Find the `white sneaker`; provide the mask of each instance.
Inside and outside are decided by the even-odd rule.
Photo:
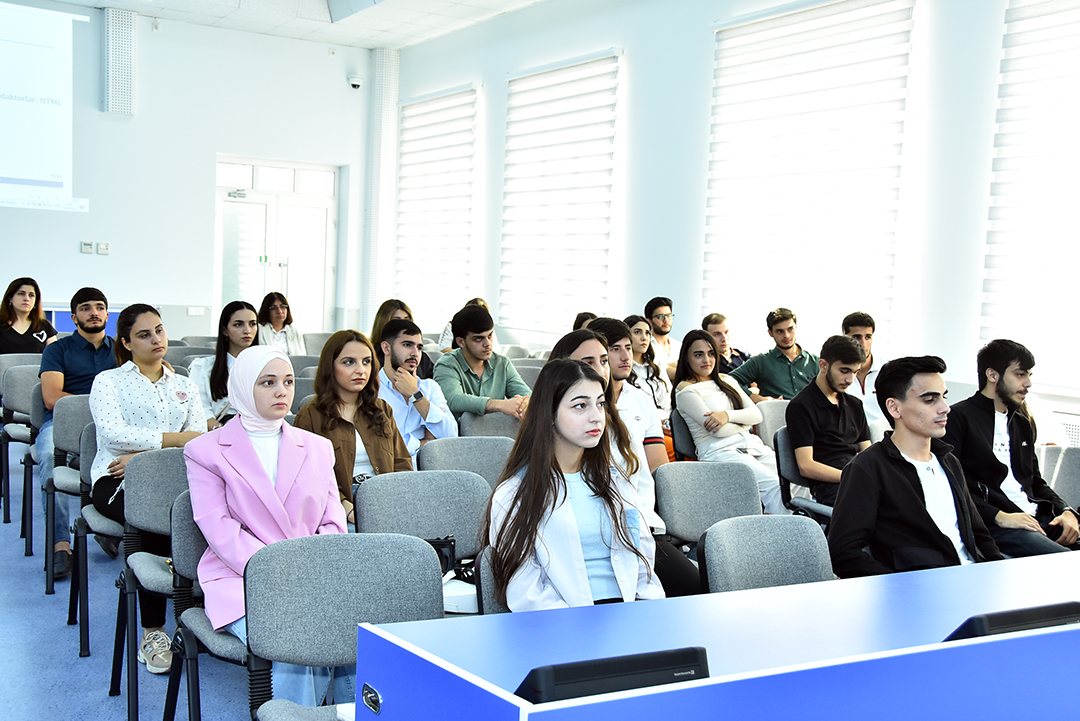
[[[140,643],[138,653],[138,661],[146,665],[148,670],[154,674],[161,674],[168,673],[171,667],[173,656],[171,649],[171,641],[168,635],[162,630],[152,630],[145,632]]]

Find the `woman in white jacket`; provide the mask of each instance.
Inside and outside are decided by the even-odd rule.
[[[531,402],[503,476],[490,501],[483,537],[494,549],[492,565],[497,598],[514,612],[664,597],[664,592],[652,568],[655,547],[651,532],[642,515],[636,491],[624,475],[612,465],[606,430],[608,420],[603,379],[595,370],[581,362],[567,359],[548,362],[538,377]]]
[[[681,347],[674,380],[673,404],[685,420],[694,440],[698,461],[743,463],[754,472],[763,505],[769,514],[790,514],[783,504],[776,468],[775,454],[752,432],[752,427],[763,420],[761,413],[736,382],[718,371],[716,345],[711,335],[703,330],[693,330],[686,334]]]
[[[263,298],[258,315],[259,329],[259,345],[266,345],[275,347],[290,356],[297,355],[303,355],[307,353],[302,334],[293,324],[293,318],[287,299],[279,292],[270,292]]]

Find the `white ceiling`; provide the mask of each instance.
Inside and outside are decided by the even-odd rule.
[[[145,16],[244,31],[355,47],[400,49],[542,1],[538,0],[352,0],[349,4],[362,9],[336,22],[331,21],[329,3],[337,2],[339,7],[342,0],[105,0],[63,0],[68,3],[88,7],[108,7],[133,11]]]

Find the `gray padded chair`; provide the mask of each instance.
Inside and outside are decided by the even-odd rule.
[[[171,509],[174,502],[188,487],[183,448],[166,448],[137,453],[126,465],[124,480],[125,531],[124,535],[125,567],[121,570],[117,582],[119,593],[110,696],[119,695],[124,656],[122,650],[126,635],[128,720],[135,721],[138,717],[138,677],[137,649],[140,638],[137,626],[136,607],[137,591],[141,588],[157,595],[171,597],[173,593],[172,573],[165,557],[142,551],[139,530],[169,536],[171,532]]]
[[[519,344],[509,344],[502,347],[501,355],[502,355],[511,360],[521,358],[526,358],[530,357],[530,352],[527,346]]]
[[[450,470],[437,470],[385,473],[368,479],[356,489],[354,496],[356,527],[358,533],[392,533],[414,536],[424,539],[440,539],[452,534],[455,540],[455,552],[458,559],[474,557],[478,552],[478,535],[484,512],[491,493],[491,486],[480,475],[468,471]]]
[[[672,434],[673,445],[677,461],[690,460],[696,460],[696,446],[691,432],[686,422],[677,409],[673,408],[669,417]]]
[[[493,547],[489,546],[477,557],[474,576],[476,588],[478,613],[482,615],[492,614],[509,613],[510,609],[496,599],[494,590],[495,584],[494,578],[491,568],[491,558],[493,551]]]
[[[516,439],[521,423],[519,419],[511,417],[499,412],[494,412],[479,416],[466,411],[459,419],[459,432],[461,437],[474,436],[501,436]]]
[[[10,442],[16,442],[31,445],[33,440],[33,435],[30,416],[31,410],[33,389],[38,377],[39,365],[18,364],[6,366],[0,379],[0,392],[3,396],[3,429],[0,435],[0,462],[4,465],[0,470],[2,487],[3,523],[10,523]],[[26,508],[28,499],[24,497],[23,502],[24,508],[22,530],[24,536],[26,529]],[[34,356],[37,354],[11,354],[21,356]],[[10,356],[0,355],[0,359],[5,359]]]
[[[319,356],[323,348],[330,337],[334,333],[320,332],[318,333],[306,333],[302,334],[306,351],[310,355]]]
[[[512,365],[520,372],[521,369],[527,367],[541,367],[546,364],[546,360],[538,358],[528,357],[526,358],[515,358],[511,360]]]
[[[437,363],[442,356],[441,350],[432,348],[434,349],[425,349],[424,352],[432,363]],[[432,346],[438,345],[438,339],[434,340],[436,341],[432,341]],[[427,345],[427,341],[425,339],[425,346]]]
[[[741,463],[674,462],[659,466],[654,472],[658,512],[665,522],[668,533],[676,538],[690,542],[697,541],[706,530],[718,521],[735,516],[760,515],[762,511],[759,493],[753,471]]]
[[[523,382],[532,390],[534,389],[540,372],[542,369],[543,365],[539,365],[535,366],[525,366],[517,367],[516,369]]]
[[[318,367],[320,355],[290,355],[289,358],[294,372],[294,376],[298,374],[308,367]]]
[[[175,717],[176,705],[182,673],[187,672],[187,700],[189,721],[199,721],[201,714],[198,655],[205,651],[215,658],[241,666],[246,664],[247,646],[229,632],[216,632],[195,596],[198,564],[208,545],[194,520],[189,491],[184,491],[173,504],[171,515],[171,534],[174,610],[177,626],[172,645],[174,660],[170,672],[165,704],[164,721],[172,721]]]
[[[316,375],[318,367],[316,366],[309,366],[294,374],[295,378],[314,378]]]
[[[497,485],[514,445],[513,439],[500,436],[471,436],[443,438],[430,441],[421,447],[417,456],[417,466],[419,471],[434,470],[455,470],[470,471],[483,477],[493,490]]]
[[[1063,450],[1063,446],[1053,445],[1036,445],[1036,452],[1042,476],[1049,484],[1054,477],[1056,466]]]
[[[443,618],[442,578],[437,552],[424,540],[403,535],[362,533],[321,535],[281,541],[260,549],[250,559],[245,570],[245,598],[248,638],[249,702],[253,720],[274,721],[281,719],[335,719],[336,708],[305,709],[285,700],[272,700],[271,661],[313,666],[343,666],[357,663],[357,623],[379,624]],[[338,702],[350,702],[354,699],[334,699]]]
[[[89,532],[118,539],[124,537],[124,529],[122,525],[102,515],[92,504],[90,496],[92,483],[90,471],[96,454],[96,427],[91,423],[84,428],[80,443],[80,492],[81,514],[75,521],[73,570],[70,589],[68,625],[75,625],[77,613],[80,629],[80,657],[90,656],[88,616],[88,571],[86,539]]]
[[[775,451],[774,438],[776,431],[786,425],[786,410],[789,399],[763,401],[756,406],[764,418],[756,427],[756,431],[763,442]]]
[[[194,357],[205,356],[212,356],[216,353],[214,347],[198,346],[170,346],[165,352],[164,360],[168,361],[173,367],[180,366],[186,367]]]
[[[183,340],[169,339],[169,345],[172,346],[183,347],[191,345]]]
[[[886,433],[892,430],[892,428],[887,419],[878,419],[869,424],[870,438],[871,443],[877,443],[884,439]]]
[[[766,515],[731,518],[715,523],[705,534],[703,544],[707,567],[707,585],[710,593],[797,584],[835,579],[832,569],[826,538],[819,524],[803,516]]]
[[[94,423],[89,405],[89,395],[72,395],[59,398],[54,407],[54,469],[52,478],[45,479],[46,504],[45,509],[45,554],[48,561],[54,544],[55,493],[59,493],[79,497],[81,490],[81,481],[79,461],[82,435],[86,425]],[[53,563],[47,562],[45,567],[46,579],[46,596],[54,593]]]
[[[216,348],[217,336],[209,336],[189,335],[182,337],[182,341],[186,343],[188,346]]]
[[[294,377],[294,396],[291,408],[291,412],[295,414],[306,404],[308,397],[314,395],[314,378],[298,377]]]
[[[1053,466],[1053,476],[1047,475],[1044,470],[1044,478],[1055,492],[1073,508],[1080,504],[1080,447],[1066,447],[1061,449],[1056,462]]]
[[[786,425],[777,431],[774,438],[775,449],[783,502],[789,509],[808,515],[821,523],[826,523],[832,516],[832,507],[807,498],[792,495],[791,485],[810,488],[810,481],[804,478],[799,470],[794,451],[788,438]]]

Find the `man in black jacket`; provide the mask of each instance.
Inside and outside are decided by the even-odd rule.
[[[1049,486],[1041,475],[1035,452],[1035,433],[1021,405],[1031,385],[1030,375],[1035,362],[1029,350],[1015,341],[999,339],[990,342],[978,354],[979,391],[970,398],[955,404],[945,440],[954,447],[954,453],[961,462],[969,489],[979,513],[1003,553],[1012,556],[1028,556],[1076,549],[1080,531],[1077,514]]]
[[[946,389],[941,374],[947,369],[941,358],[927,356],[895,359],[881,367],[875,386],[878,403],[895,430],[888,437],[855,456],[844,469],[830,527],[828,541],[835,573],[844,578],[996,560],[1002,556],[978,514],[967,490],[960,464],[940,438],[944,435],[950,409],[945,398]]]

